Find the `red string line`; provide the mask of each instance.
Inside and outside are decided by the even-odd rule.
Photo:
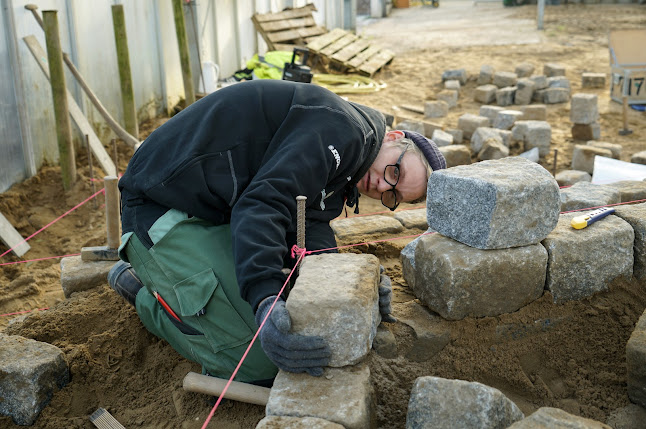
[[[82,255],[79,253],[75,253],[77,254],[70,254],[59,256],[53,256],[34,259],[19,261],[3,263],[0,263],[0,266],[12,265],[17,264],[47,260],[53,259],[62,258]]]
[[[48,307],[44,308],[40,308],[31,310],[20,311],[11,313],[1,314],[0,313],[0,317],[2,317],[16,315],[33,312],[34,311],[42,311],[47,310],[50,308]]]
[[[21,241],[15,246],[0,254],[0,258],[4,256],[17,247],[23,243],[26,242],[41,232],[73,211],[77,209],[99,194],[105,191],[101,189],[87,198],[83,201],[72,208],[37,231]]]

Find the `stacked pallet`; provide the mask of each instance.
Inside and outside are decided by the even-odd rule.
[[[276,13],[254,14],[252,17],[252,21],[256,30],[260,33],[267,45],[269,51],[278,50],[282,50],[291,51],[295,45],[299,45],[303,46],[313,37],[328,33],[325,28],[317,25],[311,13],[317,10],[313,4],[309,4],[303,7],[291,9]]]

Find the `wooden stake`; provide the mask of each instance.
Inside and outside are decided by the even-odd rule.
[[[185,94],[186,106],[187,106],[195,102],[195,94],[192,76],[189,51],[188,41],[185,24],[184,15],[182,4],[182,0],[172,0],[175,25],[179,50]]]
[[[114,161],[117,177],[119,173],[118,162],[118,156],[117,143],[116,139],[112,139],[111,142],[113,150],[113,163]]]
[[[62,54],[57,16],[57,11],[43,11],[43,21],[46,38],[46,43],[48,58],[50,79],[53,97],[53,104],[56,123],[58,145],[62,180],[64,189],[69,191],[76,179],[76,172],[75,153],[70,122]]]
[[[129,51],[124,12],[122,4],[112,5],[112,11],[113,23],[121,88],[122,103],[123,107],[125,128],[129,133],[138,138],[138,124],[130,63],[129,58]]]
[[[92,154],[90,146],[90,140],[89,135],[85,135],[86,143],[86,149],[88,158],[89,168],[89,173],[92,186],[92,191],[94,195],[96,192],[96,187],[94,179],[93,171],[93,167]],[[93,203],[95,210],[98,206],[98,203],[97,198],[93,198]]]
[[[114,176],[107,176],[104,178],[106,213],[107,243],[108,249],[115,249],[119,247],[120,243],[120,220],[119,201],[118,178]]]

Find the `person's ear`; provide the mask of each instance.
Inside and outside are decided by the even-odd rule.
[[[384,142],[389,142],[399,140],[405,137],[405,134],[400,130],[395,130],[387,132],[384,138]]]

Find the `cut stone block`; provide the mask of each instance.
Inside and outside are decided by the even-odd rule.
[[[457,106],[458,100],[458,90],[450,90],[446,89],[436,94],[436,99],[442,101],[446,102],[449,108],[449,109]]]
[[[545,89],[541,89],[535,90],[532,96],[532,101],[540,103],[544,103],[545,101],[545,93],[547,89],[546,87]]]
[[[549,64],[545,64],[543,70],[543,74],[547,77],[561,76],[565,76],[565,66],[559,64],[553,63],[547,63]]]
[[[471,139],[471,150],[474,154],[478,154],[482,149],[485,142],[492,139],[497,140],[504,144],[508,147],[510,139],[502,133],[507,130],[502,130],[495,128],[483,127],[479,127],[474,133]]]
[[[606,77],[605,73],[582,73],[582,88],[605,88],[606,81]]]
[[[367,363],[343,368],[326,368],[324,374],[320,377],[312,377],[305,373],[292,373],[280,370],[271,389],[266,409],[266,416],[314,417],[336,423],[347,429],[363,429],[371,427],[373,416],[372,404],[373,396],[372,386],[370,382],[370,373]]]
[[[443,349],[450,342],[450,330],[446,325],[442,323],[443,319],[438,315],[429,312],[426,308],[414,301],[409,301],[397,307],[399,321],[407,325],[413,329],[415,337],[411,346],[405,357],[407,360],[415,362],[423,362],[429,360]]]
[[[624,181],[620,181],[603,185],[609,187],[616,189],[620,192],[620,198],[621,202],[633,202],[646,199],[646,181],[632,180],[628,180]]]
[[[544,89],[548,87],[548,84],[547,77],[543,75],[536,75],[529,78],[534,82],[534,90],[540,90]]]
[[[549,77],[547,78],[548,88],[564,88],[569,90],[571,89],[571,85],[569,80],[563,76],[560,76],[556,77]]]
[[[82,261],[86,262],[95,261],[119,261],[118,249],[114,248],[110,248],[107,246],[93,246],[91,247],[82,247],[81,252],[81,257]]]
[[[69,383],[69,373],[68,366],[62,351],[53,345],[18,336],[11,336],[0,333],[0,414],[11,417],[15,424],[26,426],[34,423],[43,409],[48,405],[54,392]]]
[[[489,118],[472,114],[466,113],[459,117],[458,122],[458,128],[462,130],[465,138],[470,139],[477,128],[482,127],[487,127],[490,125]]]
[[[619,144],[615,144],[606,142],[591,140],[586,143],[586,145],[594,147],[606,149],[612,151],[612,158],[616,159],[620,159],[621,157],[622,146]]]
[[[429,226],[440,233],[470,246],[482,249],[498,249],[539,243],[553,229],[558,220],[560,208],[559,191],[558,185],[549,172],[539,165],[521,157],[510,157],[499,160],[481,162],[468,166],[461,166],[434,172],[428,180],[427,209]]]
[[[268,416],[261,420],[256,427],[256,429],[345,429],[342,425],[325,420],[313,417],[304,417],[304,418],[284,416]]]
[[[291,332],[304,335],[317,335],[323,337],[330,347],[332,353],[329,366],[338,367],[357,364],[363,360],[370,350],[380,319],[378,303],[379,261],[373,254],[337,254],[312,255],[305,258],[301,266],[298,278],[287,300],[286,307],[291,317],[292,323]],[[320,288],[323,283],[326,287]]]
[[[575,140],[597,140],[601,137],[600,127],[599,123],[595,123],[589,124],[574,124],[571,129],[572,133],[572,138]]]
[[[627,381],[628,387],[628,396],[632,402],[646,408],[646,312],[644,312],[638,321],[627,343],[626,350]]]
[[[597,421],[570,414],[563,410],[557,408],[541,407],[528,417],[515,423],[508,427],[508,429],[539,429],[543,428],[558,429],[613,429],[609,426]]]
[[[459,91],[461,87],[460,82],[461,81],[457,80],[453,79],[454,80],[447,80],[444,82],[444,86],[446,90],[450,90]]]
[[[509,156],[509,148],[503,144],[501,140],[497,139],[489,139],[485,141],[481,150],[478,154],[478,159],[483,160],[494,160],[504,158]]]
[[[425,102],[424,107],[424,114],[425,118],[439,118],[447,116],[449,107],[447,103],[443,101],[439,100],[440,101],[433,101]]]
[[[400,254],[400,259],[402,263],[402,274],[408,285],[413,290],[415,279],[416,274],[415,257],[415,251],[418,244],[421,239],[424,235],[423,235],[416,238],[406,245],[402,250]],[[427,233],[433,233],[432,229],[428,228]]]
[[[82,261],[81,256],[72,256],[61,259],[60,265],[61,267],[61,284],[65,297],[68,298],[74,293],[90,289],[102,285],[107,284],[107,274],[114,264],[114,261],[96,261],[86,262]]]
[[[416,378],[409,401],[406,423],[406,429],[432,428],[437,429],[444,429],[461,428],[465,429],[488,428],[507,428],[513,423],[523,419],[524,415],[515,404],[497,389],[475,382],[469,382],[461,380],[450,380],[437,377],[428,376]]]
[[[515,73],[502,71],[494,73],[492,83],[499,88],[515,86],[518,79],[518,77]]]
[[[565,88],[548,88],[541,91],[544,91],[543,96],[543,102],[546,104],[552,104],[563,103],[567,102],[570,98],[570,90]]]
[[[634,256],[633,274],[637,279],[642,280],[646,279],[646,203],[625,205],[615,207],[615,214],[630,224],[634,231],[635,237],[633,248]],[[646,399],[646,390],[645,397]]]
[[[391,217],[378,215],[372,215],[368,216],[338,219],[330,223],[331,228],[339,239],[353,239],[366,234],[383,234],[398,233],[402,231],[403,227],[398,221]]]
[[[516,121],[521,119],[523,115],[522,111],[512,110],[503,110],[498,113],[492,127],[500,129],[510,130]]]
[[[515,140],[524,142],[524,151],[528,151],[536,147],[539,149],[539,156],[544,157],[550,153],[551,135],[551,126],[546,121],[526,121],[517,121],[512,129],[512,138]]]
[[[407,119],[397,123],[395,129],[400,130],[404,130],[413,131],[425,135],[425,129],[424,124],[420,121],[418,121]]]
[[[484,84],[486,85],[479,86],[475,89],[474,94],[474,100],[481,103],[486,104],[492,103],[496,98],[496,92],[498,89],[495,85],[489,84]]]
[[[524,78],[529,77],[533,74],[534,70],[534,65],[530,63],[525,62],[518,65],[515,69],[515,73],[518,77],[519,78]]]
[[[593,184],[586,182],[578,182],[570,187],[560,189],[561,211],[569,211],[604,206],[611,204],[615,204],[620,202],[620,192],[613,188],[606,186]]]
[[[439,147],[443,146],[447,146],[453,144],[453,136],[450,134],[441,130],[435,130],[432,135],[432,139],[436,144]]]
[[[630,224],[616,216],[610,215],[580,230],[575,229],[570,225],[573,217],[582,215],[586,212],[562,213],[556,228],[543,242],[548,254],[548,261],[546,287],[552,294],[555,303],[582,299],[593,295],[598,292],[606,290],[612,281],[621,276],[631,277],[633,269],[633,251],[634,233]],[[579,183],[568,190],[583,184]]]
[[[565,170],[556,174],[555,178],[560,186],[571,186],[579,182],[591,182],[591,176],[588,172],[584,171],[576,170]]]
[[[426,211],[425,207],[421,209],[405,210],[395,212],[394,217],[397,220],[406,228],[411,228],[428,229]]]
[[[539,298],[543,294],[547,261],[547,253],[544,247],[539,244],[495,250],[483,250],[468,246],[439,234],[421,236],[414,252],[415,257],[413,291],[416,297],[433,311],[449,320],[460,320],[466,317],[485,317],[511,313]],[[511,271],[508,267],[522,267]]]
[[[491,126],[495,120],[499,112],[506,110],[504,107],[492,105],[482,105],[479,111],[479,115],[482,116],[486,117],[490,119],[490,124],[487,126]]]
[[[592,174],[594,169],[594,160],[596,156],[602,156],[611,158],[612,154],[611,150],[599,147],[584,145],[575,145],[573,150],[572,161],[572,169],[577,170],[585,171]]]
[[[495,71],[493,67],[489,65],[482,65],[480,71],[477,82],[478,85],[482,85],[489,84],[492,82]]]
[[[444,82],[448,80],[458,80],[462,86],[467,83],[467,75],[466,70],[462,68],[462,69],[447,70],[443,72],[442,77],[442,81]]]
[[[450,134],[452,135],[454,144],[461,144],[463,140],[463,131],[460,129],[446,129],[445,131]]]
[[[448,168],[460,165],[466,165],[471,164],[471,152],[469,148],[465,145],[453,145],[449,146],[439,147],[440,152],[442,153],[445,158]]]
[[[646,164],[646,151],[642,151],[640,152],[634,153],[631,157],[631,163],[644,164]]]
[[[522,78],[518,80],[516,85],[517,89],[515,95],[514,103],[518,105],[526,105],[531,103],[533,95],[534,89],[534,82],[530,79],[526,78]]]
[[[547,117],[547,107],[543,104],[535,104],[531,105],[523,106],[520,108],[523,113],[521,120],[531,120],[546,121]]]
[[[505,87],[500,89],[496,91],[496,103],[500,106],[508,106],[514,104],[515,94],[518,87],[512,86],[514,87]]]
[[[597,99],[598,99],[597,95],[591,94],[578,93],[572,96],[571,101],[570,119],[573,123],[586,124],[596,123],[599,118]]]
[[[432,122],[426,121],[422,122],[424,129],[423,135],[429,138],[432,136],[434,131],[440,129],[438,130],[442,130],[443,127],[440,125]]]

